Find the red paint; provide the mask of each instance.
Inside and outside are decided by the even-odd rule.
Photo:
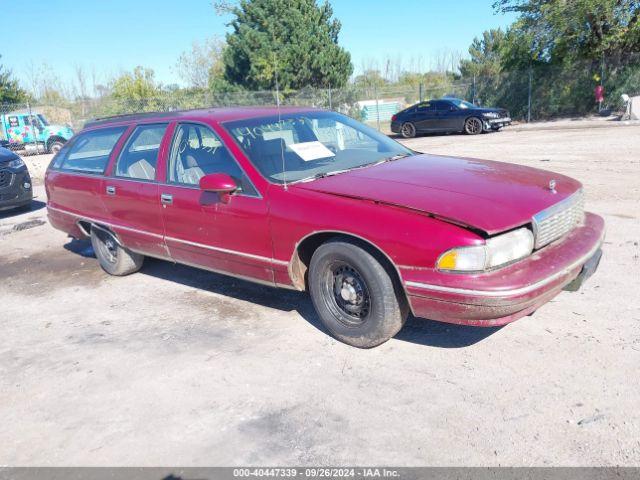
[[[552,172],[500,162],[429,155],[419,155],[400,161],[386,163],[372,168],[362,169],[304,184],[305,189],[374,200],[448,218],[482,230],[490,235],[528,223],[533,215],[569,196],[581,187],[578,181]],[[550,194],[548,185],[551,179],[556,180],[556,194]]]
[[[347,234],[359,238],[384,254],[396,268],[415,315],[451,322],[479,325],[503,324],[527,314],[556,295],[581,270],[583,256],[601,243],[604,226],[601,218],[588,213],[583,224],[562,239],[509,266],[482,274],[445,274],[434,268],[437,257],[450,248],[483,243],[485,237],[531,223],[531,216],[571,195],[582,186],[576,180],[550,172],[498,162],[427,155],[419,155],[314,181],[285,186],[268,182],[258,172],[224,128],[224,121],[274,115],[274,108],[237,108],[168,113],[142,119],[114,119],[86,130],[123,125],[130,127],[112,152],[105,176],[71,174],[49,168],[46,180],[50,223],[75,237],[82,237],[76,221],[84,219],[103,224],[114,231],[125,246],[142,253],[244,277],[272,285],[294,286],[291,265],[298,243],[315,234]],[[260,195],[227,194],[235,188],[235,182],[223,173],[204,176],[197,187],[167,184],[167,163],[176,126],[178,122],[198,122],[208,125],[218,134]],[[115,160],[136,124],[170,122],[160,147],[155,183],[113,178]],[[491,297],[425,290],[410,284],[429,284],[449,288],[495,292],[521,289],[569,267],[567,272],[541,287],[523,294],[496,295]],[[171,195],[171,204],[161,204],[161,195]],[[106,187],[115,187],[115,195],[107,195]],[[555,194],[549,188],[549,181],[555,180]],[[309,111],[292,107],[287,113]]]
[[[200,179],[199,184],[201,190],[212,192],[225,192],[227,193],[232,192],[238,188],[235,182],[229,175],[221,173],[215,173],[213,174],[205,175]]]

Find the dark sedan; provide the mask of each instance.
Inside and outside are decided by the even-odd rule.
[[[495,108],[482,108],[460,99],[452,98],[444,98],[419,103],[399,112],[392,117],[391,130],[405,138],[410,138],[422,133],[435,133],[462,132],[472,135],[490,131],[496,131],[512,122],[507,110]]]
[[[31,179],[27,167],[21,158],[13,152],[7,149],[0,147],[0,211],[15,208],[26,208],[30,206],[33,196]]]

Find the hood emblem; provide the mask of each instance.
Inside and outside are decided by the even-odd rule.
[[[556,181],[553,179],[549,181],[548,188],[553,194],[557,193],[556,188]]]

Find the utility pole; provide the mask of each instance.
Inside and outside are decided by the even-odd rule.
[[[528,124],[531,120],[531,116],[532,84],[532,69],[531,64],[529,68],[528,89],[528,99],[527,118],[527,122]]]

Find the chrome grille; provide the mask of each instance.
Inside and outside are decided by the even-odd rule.
[[[584,196],[581,189],[574,194],[566,199],[540,212],[533,217],[533,228],[535,239],[534,249],[541,248],[566,234],[584,219]]]
[[[0,188],[8,187],[11,183],[12,177],[12,172],[11,172],[7,170],[0,170]]]

